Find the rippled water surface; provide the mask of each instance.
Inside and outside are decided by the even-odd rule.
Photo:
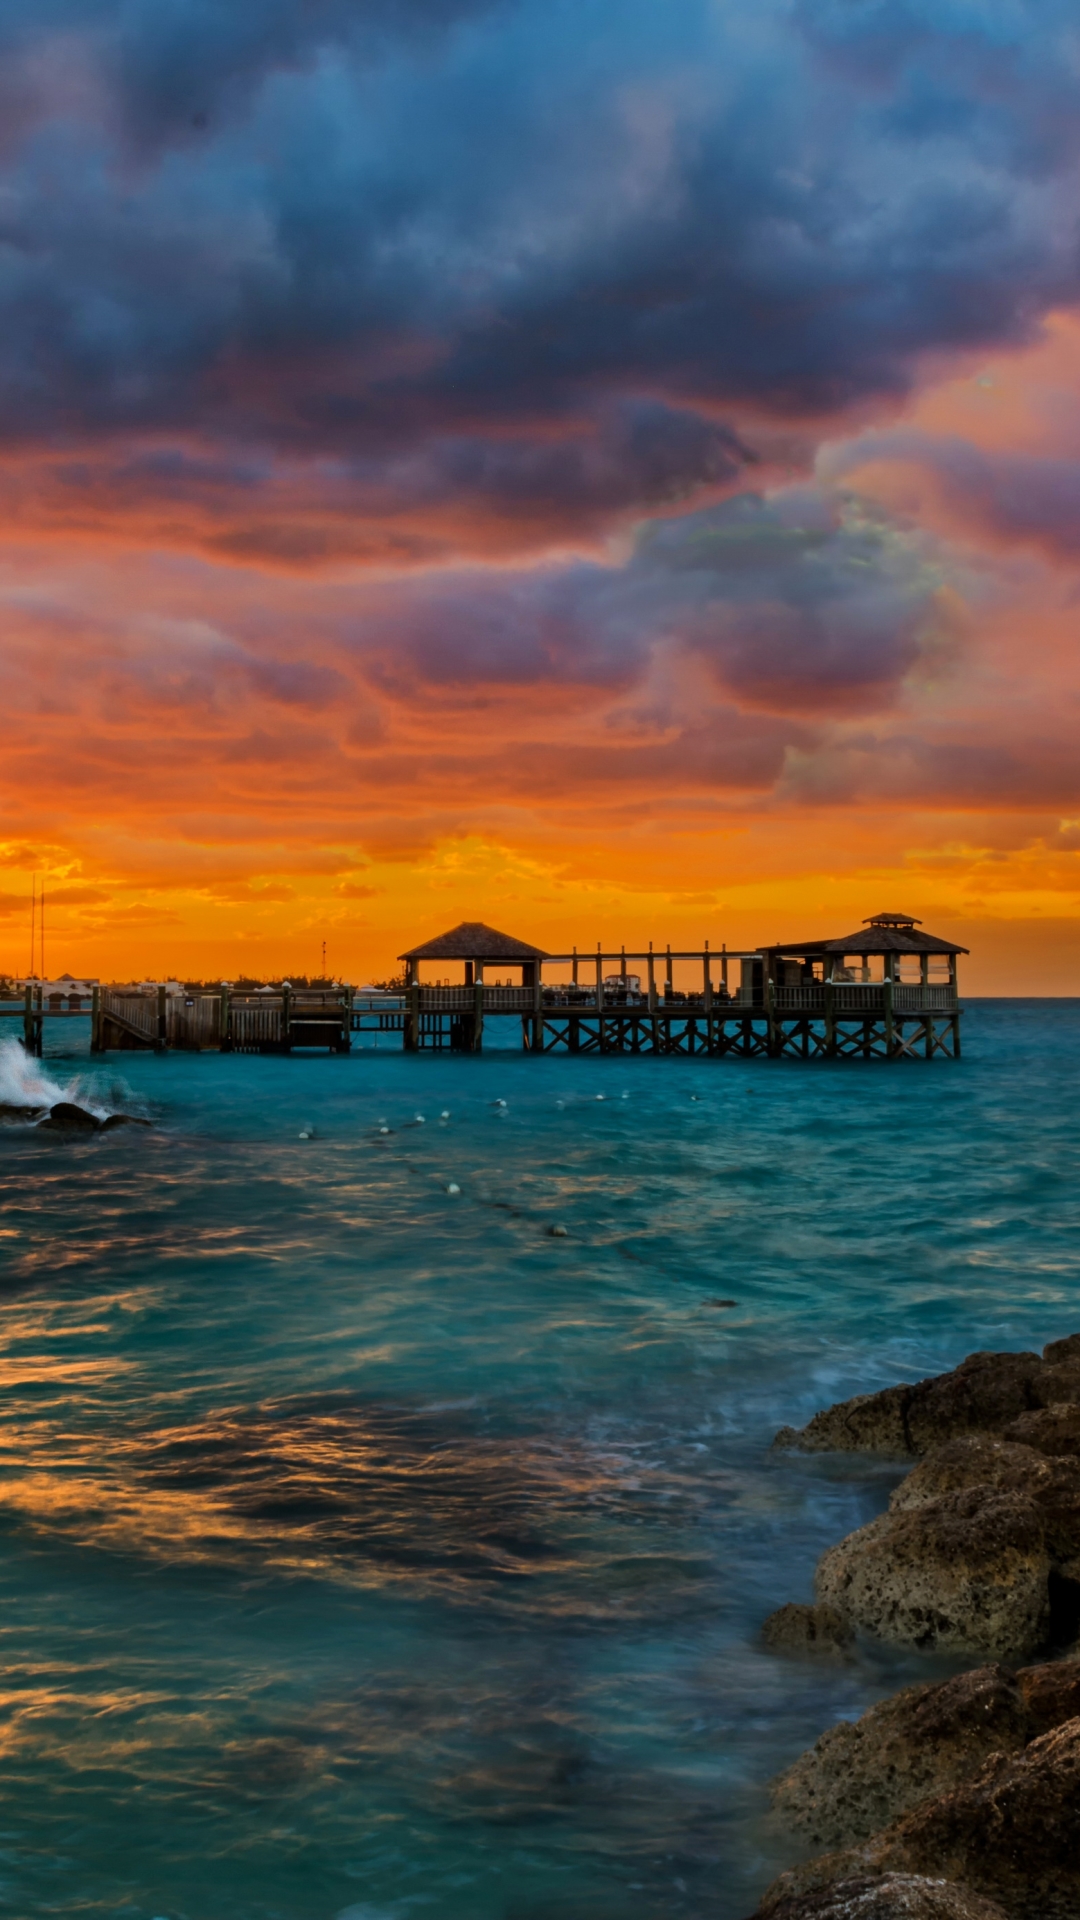
[[[962,1063],[786,1063],[430,1056],[49,1058],[42,1069],[53,1089],[151,1115],[157,1126],[83,1138],[0,1129],[0,1745],[0,1911],[156,1920],[638,1920],[738,1920],[793,1850],[766,1818],[765,1781],[832,1720],[927,1668],[865,1649],[846,1667],[805,1673],[759,1650],[760,1620],[779,1601],[805,1596],[821,1548],[884,1505],[894,1469],[769,1454],[772,1431],[839,1396],[947,1367],[976,1346],[1034,1346],[1080,1326],[1080,1153],[1076,1125],[1080,1003],[972,1003]],[[39,1073],[8,1041],[0,1052],[0,1101]]]

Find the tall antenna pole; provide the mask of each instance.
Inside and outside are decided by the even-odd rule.
[[[326,976],[326,941],[324,937],[322,944],[322,977],[325,982]]]
[[[40,903],[40,928],[39,939],[41,974],[42,981],[46,978],[45,969],[45,877],[43,873],[42,877]]]
[[[32,878],[31,940],[29,973],[32,978],[34,974],[36,945],[36,907],[37,877],[35,873]]]

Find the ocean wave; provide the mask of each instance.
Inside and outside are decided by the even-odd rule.
[[[0,1041],[0,1121],[33,1123],[58,1103],[68,1103],[80,1107],[100,1122],[121,1111],[135,1111],[129,1089],[114,1084],[106,1091],[97,1075],[77,1074],[64,1081],[47,1071],[42,1061],[27,1053],[19,1041],[8,1038]]]

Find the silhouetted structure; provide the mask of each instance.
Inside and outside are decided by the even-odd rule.
[[[404,953],[405,985],[400,992],[327,987],[187,992],[160,984],[125,989],[93,987],[92,1050],[123,1048],[288,1052],[300,1047],[348,1051],[352,1034],[400,1033],[406,1051],[482,1049],[486,1019],[509,1016],[519,1021],[525,1051],[767,1056],[897,1058],[908,1055],[960,1054],[957,958],[966,948],[928,933],[909,914],[875,914],[855,933],[836,938],[772,943],[753,950],[626,951],[552,954],[478,922],[466,922]],[[50,1007],[39,983],[29,983],[20,999],[0,1004],[0,1012],[23,1018],[26,1050],[40,1053],[44,1019],[71,1016],[75,1008]],[[462,982],[423,984],[421,968],[437,964],[462,966]],[[519,985],[489,979],[495,970],[518,972]]]

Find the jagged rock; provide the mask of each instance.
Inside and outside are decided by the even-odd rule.
[[[23,1122],[40,1119],[48,1110],[39,1106],[29,1106],[0,1102],[0,1123],[9,1122]]]
[[[1037,1739],[1020,1754],[992,1756],[972,1779],[912,1810],[865,1845],[821,1857],[782,1876],[768,1892],[759,1912],[772,1920],[788,1913],[782,1903],[862,1874],[889,1873],[940,1876],[1000,1904],[1012,1920],[1076,1920],[1080,1910],[1080,1720],[1075,1717]]]
[[[842,1402],[815,1415],[804,1429],[782,1428],[773,1444],[806,1451],[859,1450],[901,1455],[920,1455],[957,1435],[974,1432],[998,1432],[1023,1413],[1045,1403],[1038,1383],[1046,1369],[1038,1354],[977,1353],[967,1357],[954,1371],[913,1384],[904,1384]]]
[[[865,1840],[922,1801],[972,1775],[992,1753],[1021,1751],[1034,1733],[1056,1723],[1053,1719],[1033,1720],[1018,1676],[999,1665],[982,1667],[941,1684],[913,1685],[870,1709],[856,1723],[841,1722],[829,1728],[820,1739],[772,1784],[773,1807],[812,1845],[832,1849]],[[1069,1689],[1046,1687],[1044,1714],[1070,1699]],[[1031,1693],[1038,1694],[1040,1683],[1031,1678]]]
[[[833,1655],[846,1651],[854,1643],[855,1635],[850,1622],[834,1608],[827,1606],[789,1603],[777,1610],[766,1619],[762,1629],[762,1642],[772,1652],[799,1655]]]
[[[1010,1920],[1003,1908],[977,1894],[941,1879],[903,1874],[890,1874],[882,1876],[861,1876],[846,1879],[823,1888],[762,1905],[752,1920],[836,1920]]]
[[[39,1128],[72,1131],[98,1131],[100,1123],[93,1114],[71,1102],[63,1101],[53,1105],[44,1119],[39,1122]]]
[[[1028,1719],[1030,1740],[1071,1719],[1080,1717],[1080,1661],[1070,1658],[1021,1669],[1016,1676]]]
[[[1021,1495],[978,1486],[949,1493],[929,1506],[890,1512],[853,1533],[821,1557],[815,1583],[818,1602],[835,1608],[857,1626],[896,1644],[956,1651],[974,1651],[993,1658],[1024,1656],[1045,1643],[1050,1623],[1049,1577],[1052,1563],[1047,1547],[1047,1522],[1036,1501]]]
[[[940,1872],[1000,1901],[1016,1920],[1076,1920],[1080,1906],[1080,1719],[1072,1719],[1039,1738],[1020,1755],[995,1757],[970,1781],[908,1815],[875,1842],[875,1865],[895,1870]]]
[[[906,1418],[914,1387],[906,1383],[876,1393],[860,1395],[815,1414],[805,1428],[782,1427],[772,1443],[777,1448],[789,1447],[803,1451],[864,1451],[903,1456],[912,1452]]]
[[[1080,1403],[1058,1403],[1025,1413],[1009,1424],[1002,1435],[1005,1440],[1051,1456],[1080,1456]]]
[[[889,1506],[892,1512],[912,1510],[934,1504],[946,1495],[964,1488],[983,1487],[1033,1498],[1052,1524],[1064,1529],[1056,1556],[1069,1559],[1080,1552],[1080,1514],[1072,1521],[1074,1506],[1080,1499],[1080,1459],[1049,1456],[1023,1444],[986,1435],[973,1435],[951,1441],[931,1451],[891,1494]]]
[[[1075,1333],[1058,1340],[1047,1344],[1042,1351],[1043,1360],[1049,1364],[1064,1363],[1072,1363],[1080,1365],[1080,1333]]]

